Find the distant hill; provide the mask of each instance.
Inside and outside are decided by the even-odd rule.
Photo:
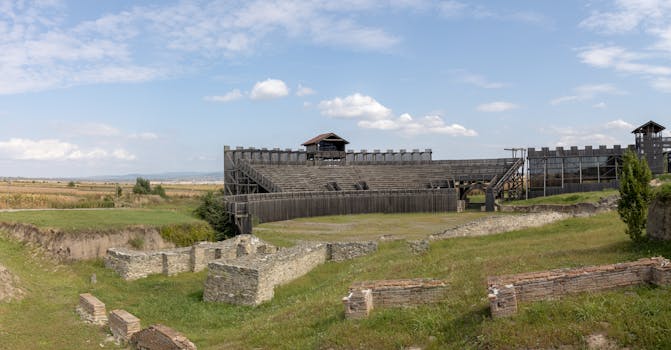
[[[186,181],[191,182],[223,182],[223,176],[222,172],[165,172],[167,173],[149,174],[142,174],[138,173],[121,175],[103,175],[80,178],[77,180],[90,181],[121,182],[134,182],[139,177],[146,178],[153,181],[170,182],[182,182]]]

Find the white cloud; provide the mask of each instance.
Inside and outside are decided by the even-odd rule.
[[[464,72],[459,75],[461,75],[460,80],[464,82],[481,88],[488,89],[498,89],[503,88],[509,86],[507,83],[495,82],[489,80],[483,76]]]
[[[337,97],[331,100],[321,101],[318,106],[322,115],[338,118],[351,119],[358,119],[357,125],[362,128],[389,131],[396,131],[406,135],[413,136],[423,134],[442,134],[450,136],[477,136],[477,131],[466,128],[459,124],[447,124],[442,117],[434,115],[430,115],[417,119],[413,118],[410,114],[404,113],[397,117],[393,115],[392,110],[386,107],[371,97],[356,92],[355,94],[342,98]]]
[[[159,138],[159,137],[156,133],[150,132],[142,132],[138,133],[134,133],[129,135],[130,140],[131,139],[146,140],[154,140]]]
[[[268,79],[261,82],[257,82],[252,89],[249,97],[253,100],[259,100],[272,99],[284,97],[289,94],[289,90],[286,84],[282,80],[272,79]]]
[[[671,48],[671,3],[667,0],[615,0],[608,10],[596,10],[588,18],[581,22],[581,27],[613,35],[634,32],[650,37],[653,42],[651,46],[648,42],[642,47],[633,47],[638,42],[644,42],[648,40],[627,41],[628,48],[616,45],[597,45],[582,50],[578,55],[582,62],[596,67],[613,69],[618,72],[638,75],[649,82],[653,88],[663,92],[670,92],[663,83],[665,77],[671,76],[671,66],[668,59]]]
[[[559,141],[556,142],[556,146],[565,147],[575,146],[590,145],[594,146],[601,145],[611,145],[618,144],[617,139],[611,136],[600,133],[585,133],[587,134],[565,135],[560,137]]]
[[[383,130],[387,131],[390,130],[398,131],[404,134],[412,136],[424,134],[442,134],[450,136],[477,136],[477,131],[468,129],[459,124],[448,124],[439,116],[425,116],[416,120],[409,113],[405,113],[397,118],[393,118],[378,120],[360,120],[357,125],[361,128]]]
[[[316,91],[309,87],[303,86],[300,84],[299,83],[296,93],[296,95],[301,97],[304,96],[312,95],[316,93]]]
[[[12,138],[7,141],[0,141],[0,157],[16,160],[33,160],[44,161],[57,160],[61,161],[66,160],[87,160],[109,158],[115,158],[121,160],[133,160],[137,157],[122,149],[118,149],[111,153],[99,148],[94,148],[89,150],[81,149],[78,145],[56,139],[47,139],[35,140],[19,138]]]
[[[557,105],[569,102],[591,100],[598,96],[603,95],[621,95],[626,93],[612,85],[608,84],[594,84],[592,85],[585,85],[579,86],[573,89],[574,94],[560,97],[554,99],[550,101],[550,104]]]
[[[338,118],[359,118],[375,120],[385,119],[391,115],[391,109],[387,108],[371,97],[363,95],[359,93],[342,98],[337,97],[331,100],[325,100],[320,102],[318,106],[322,115]]]
[[[595,104],[591,107],[599,109],[603,109],[607,107],[607,104],[604,102],[600,102]]]
[[[635,129],[634,125],[622,120],[623,119],[618,119],[609,122],[605,124],[605,127],[611,129],[618,129],[627,130],[629,131]]]
[[[77,123],[67,124],[68,130],[69,131],[77,135],[90,136],[95,136],[110,137],[119,135],[121,132],[119,129],[104,123],[86,122],[84,123]]]
[[[611,68],[617,71],[626,73],[652,75],[671,75],[671,67],[662,65],[640,63],[640,60],[645,59],[650,55],[631,52],[621,47],[615,46],[595,46],[583,50],[578,55],[582,62],[600,68]]]
[[[136,156],[123,149],[117,149],[112,152],[112,156],[117,159],[122,160],[135,160]]]
[[[224,103],[234,101],[243,98],[244,96],[240,91],[239,89],[235,89],[223,95],[217,96],[207,96],[204,98],[206,101],[217,102],[222,102]]]
[[[510,102],[500,101],[493,102],[484,104],[477,106],[476,110],[483,112],[502,112],[519,108],[519,106]]]

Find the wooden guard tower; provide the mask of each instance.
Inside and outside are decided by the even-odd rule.
[[[653,121],[649,121],[632,131],[635,136],[635,145],[639,158],[645,158],[652,173],[655,174],[660,174],[664,173],[664,150],[666,141],[662,136],[662,132],[665,128],[665,127]]]
[[[323,133],[303,143],[302,146],[306,146],[307,163],[315,165],[329,164],[334,165],[344,165],[346,157],[346,144],[350,143],[334,133]]]

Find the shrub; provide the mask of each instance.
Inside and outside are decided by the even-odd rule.
[[[659,200],[664,203],[670,203],[671,201],[671,183],[665,183],[658,188],[655,194],[655,198]]]
[[[158,195],[163,198],[167,198],[166,192],[165,191],[161,184],[154,186],[154,187],[151,191],[152,194]]]
[[[210,191],[201,197],[201,204],[195,209],[194,214],[198,217],[208,222],[215,231],[217,240],[221,240],[237,235],[237,230],[230,216],[225,209],[224,194],[222,190],[216,192]]]
[[[67,187],[72,188],[74,188],[76,184],[75,183],[74,181],[69,181],[67,185]]]
[[[191,223],[187,224],[175,224],[164,226],[160,229],[161,236],[167,241],[174,243],[180,247],[184,247],[192,245],[197,242],[202,241],[214,241],[216,237],[215,231],[207,223]]]
[[[649,183],[652,177],[651,172],[645,159],[639,159],[632,151],[628,150],[624,153],[620,189],[620,198],[618,202],[618,212],[623,222],[627,225],[626,232],[634,242],[640,242],[645,240],[644,231],[646,223],[648,206],[652,195],[652,191]]]
[[[141,177],[136,178],[136,183],[133,188],[133,193],[138,194],[150,194],[151,192],[151,188],[150,181]]]

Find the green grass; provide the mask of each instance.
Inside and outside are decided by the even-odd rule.
[[[0,222],[14,222],[29,223],[42,228],[52,228],[75,231],[87,229],[110,229],[121,228],[132,225],[143,225],[160,227],[165,225],[202,222],[183,210],[159,209],[107,209],[105,210],[45,210],[10,212],[0,212]]]
[[[260,224],[254,227],[254,234],[267,241],[282,246],[290,245],[297,240],[344,241],[376,240],[382,237],[389,239],[410,239],[425,238],[431,234],[441,232],[448,228],[490,215],[493,213],[471,212],[463,213],[426,213],[396,214],[364,214],[353,216],[346,215],[305,218]]]
[[[15,272],[26,283],[29,294],[21,303],[0,304],[0,335],[2,347],[20,349],[98,349],[103,335],[97,328],[80,323],[73,311],[78,293],[91,292],[107,304],[107,309],[122,308],[141,318],[143,326],[161,322],[185,334],[202,349],[400,349],[413,345],[434,349],[467,349],[558,348],[565,345],[584,349],[584,336],[601,331],[622,346],[633,348],[669,348],[671,344],[671,289],[645,286],[569,297],[562,300],[520,304],[519,314],[513,318],[492,320],[489,315],[485,281],[488,275],[492,275],[628,261],[657,255],[671,256],[671,243],[634,246],[623,232],[624,227],[613,212],[592,217],[568,219],[543,227],[484,237],[462,238],[433,242],[428,255],[412,256],[403,241],[384,242],[376,254],[341,263],[327,263],[289,284],[275,289],[275,299],[256,308],[201,302],[205,273],[185,273],[173,277],[155,276],[131,282],[124,282],[97,262],[82,262],[61,266],[42,261],[21,245],[0,239],[0,262]],[[409,309],[375,309],[367,320],[345,321],[341,300],[351,282],[359,280],[428,277],[445,279],[450,285],[444,303]],[[331,219],[339,223],[365,221],[366,215]],[[377,224],[370,222],[367,230],[374,230],[387,217],[379,216]],[[98,284],[90,285],[88,281],[92,272],[97,274]],[[417,217],[410,215],[407,221],[414,221]]]
[[[523,205],[546,204],[563,204],[567,205],[579,203],[596,203],[602,198],[618,194],[618,190],[612,189],[607,189],[607,190],[588,192],[576,193],[570,193],[543,197],[539,197],[526,200],[519,200],[502,202],[501,205]]]

